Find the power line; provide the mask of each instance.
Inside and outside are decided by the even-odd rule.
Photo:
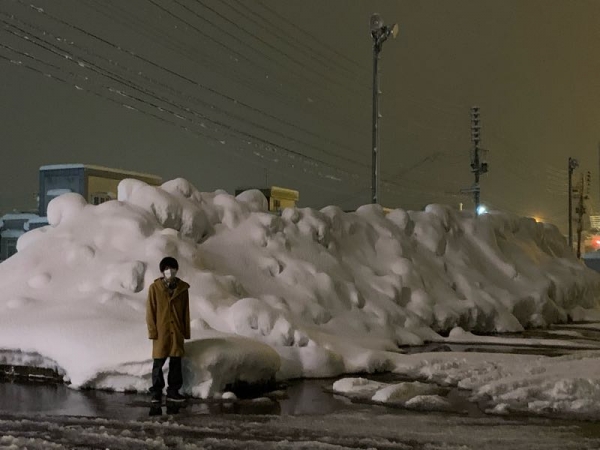
[[[201,0],[195,0],[197,4],[203,5],[201,6],[207,10],[210,11],[222,20],[240,30],[247,35],[291,62],[296,66],[305,71],[315,74],[321,79],[329,81],[331,84],[356,94],[367,92],[366,90],[362,92],[350,87],[341,85],[339,79],[333,78],[326,73],[323,73],[314,66],[304,64],[295,57],[253,33],[239,23],[234,22],[228,17],[210,6]],[[207,20],[191,8],[186,7],[180,0],[172,0],[176,3],[197,17]],[[278,60],[268,57],[264,52],[259,52],[264,56],[282,67],[287,71],[296,74],[296,72],[289,69]],[[259,51],[240,39],[239,42],[257,51]],[[148,0],[152,2],[153,0]]]
[[[262,67],[246,55],[222,43],[188,21],[180,17],[171,11],[163,7],[153,0],[146,0],[170,16],[191,28],[198,33],[216,43],[223,48],[233,53],[237,56],[246,61],[252,66],[260,68]],[[243,40],[228,32],[227,36],[235,41],[242,46],[247,47],[258,53],[266,59],[272,62],[290,73],[294,78],[298,79],[302,82],[304,82],[303,78],[293,71],[288,71],[286,67],[277,60],[272,58],[260,51],[255,49]],[[192,13],[196,18],[222,32],[221,27],[184,5],[177,0],[173,0],[179,5],[187,11]],[[320,100],[331,106],[336,106],[321,97]],[[343,121],[346,126],[352,126],[356,123],[352,123]],[[310,84],[312,88],[320,86],[318,84],[314,85]],[[339,108],[335,109],[339,114]]]
[[[302,142],[302,143],[318,150],[323,153],[336,157],[351,163],[361,165],[360,163],[351,159],[338,155],[332,153],[320,148]],[[222,122],[216,121],[207,117],[203,115],[204,118],[216,124],[229,129],[233,129],[234,128]],[[270,141],[265,140],[256,136],[247,133],[241,132],[247,137],[252,137],[263,140],[263,142],[272,145],[277,145]],[[290,151],[297,156],[302,156],[315,160],[315,158],[309,157],[302,153],[294,151]],[[192,80],[184,77],[185,81],[191,82],[196,85],[200,84]],[[163,70],[166,70],[172,74],[176,74],[175,73],[159,65]],[[275,132],[271,130],[267,130],[273,133],[278,134],[283,137],[287,137],[279,133]],[[93,65],[90,61],[86,61],[88,64]],[[146,62],[149,62],[144,58],[140,57]],[[288,150],[290,150],[285,147],[281,147]],[[181,75],[177,74],[176,75],[181,77]],[[132,86],[130,83],[130,87],[136,87]],[[238,115],[236,118],[240,119]],[[58,56],[64,56],[63,54]],[[316,161],[324,162],[320,160]],[[162,100],[165,101],[164,97]],[[363,164],[362,166],[367,167]],[[290,139],[294,138],[287,138]],[[262,128],[265,129],[265,127]]]
[[[352,65],[353,68],[359,70],[363,71],[368,72],[362,65],[354,60],[343,54],[333,47],[326,42],[320,40],[311,34],[300,27],[296,24],[280,14],[278,12],[266,5],[260,0],[254,0],[259,4],[266,10],[277,17],[281,21],[286,23],[298,31],[305,36],[317,43],[319,47],[328,49],[332,53],[337,57],[344,60]]]
[[[308,162],[320,163],[341,173],[349,175],[352,174],[326,162],[306,155],[275,143],[235,128],[226,124],[220,123],[216,123],[226,129],[225,134],[233,135],[238,134],[243,135],[244,137],[253,139],[269,146],[281,149],[288,153],[301,158]],[[112,90],[109,86],[103,86],[108,90],[117,94],[123,97],[131,99],[159,110],[164,111],[180,119],[186,120],[193,123],[198,123],[175,112],[161,106],[156,103],[150,102],[132,94],[128,94],[123,91]],[[101,75],[101,73],[87,65],[87,69],[94,71]],[[50,49],[51,52],[58,56],[65,56]],[[223,144],[223,141],[213,137],[213,139]],[[124,106],[134,109],[131,105],[122,104]],[[28,57],[27,53],[17,52]],[[72,63],[79,64],[71,58],[70,58]],[[205,133],[201,133],[205,137],[209,137]],[[77,77],[76,74],[70,73],[72,76]],[[203,116],[201,116],[206,120],[211,120]],[[39,62],[46,63],[43,61],[38,59]],[[34,42],[35,45],[42,45]],[[10,50],[15,51],[15,49],[10,48]],[[117,82],[120,80],[112,79]]]
[[[249,7],[240,0],[232,0],[246,11],[244,13],[234,7],[229,3],[221,1],[221,4],[225,4],[229,8],[267,32],[305,56],[336,71],[357,84],[368,89],[370,87],[366,76],[361,82],[357,78],[357,70],[352,70],[345,66],[336,62],[336,57],[324,56],[318,49],[307,44],[304,40],[298,39],[291,34],[286,27],[281,26],[275,21],[270,20],[259,13],[253,8]],[[250,18],[250,16],[258,18],[258,20]]]
[[[258,108],[252,106],[247,103],[211,88],[197,81],[197,86],[231,102],[235,105],[245,107],[253,111],[291,127],[298,129],[305,133],[318,138],[326,143],[349,149],[351,148],[347,146],[334,141],[330,138],[313,132],[305,128],[299,126],[278,116],[268,113]],[[255,85],[251,85],[242,81],[240,83],[248,88],[252,92],[256,91],[257,87]],[[272,90],[260,90],[264,95],[270,96],[273,94]],[[291,103],[284,101],[287,106],[298,108],[298,102]],[[221,72],[217,72],[223,76],[227,76],[227,73]],[[119,64],[111,60],[109,63],[119,65]],[[331,117],[329,115],[325,120],[331,121]],[[277,96],[277,100],[282,101],[282,97]],[[356,132],[357,131],[353,128],[349,130]],[[233,71],[227,70],[228,74]],[[119,20],[115,16],[114,20]],[[133,17],[131,18],[135,20],[137,18]],[[102,13],[94,8],[97,12]]]
[[[198,115],[196,112],[180,105],[174,104],[173,102],[161,97],[156,97],[156,94],[150,92],[146,89],[143,89],[136,85],[133,85],[131,81],[127,80],[119,79],[114,81],[125,83],[130,87],[145,93],[145,94],[152,95],[157,99],[163,101],[169,102],[173,106],[181,108],[187,112],[190,112],[194,114]],[[227,129],[235,131],[237,134],[241,131],[222,122],[213,120],[204,115],[199,115],[203,118],[209,121]],[[258,139],[262,141],[263,143],[276,146],[281,146],[272,142],[273,141],[268,141],[262,138],[258,138],[257,136],[246,133],[242,131],[241,133],[246,137],[251,138]],[[344,160],[351,163],[356,164],[360,166],[366,167],[364,164],[362,165],[356,161],[352,160],[348,158],[341,157]],[[335,155],[321,149],[311,146],[311,147],[321,151],[326,154],[339,158],[339,155]],[[303,153],[293,152],[296,156],[300,156],[307,157],[307,155]],[[273,131],[264,127],[258,126],[264,130],[269,132],[273,132]],[[85,61],[88,65],[95,66],[94,64],[89,61]],[[239,120],[243,120],[238,116],[232,116]],[[280,134],[281,133],[274,132],[275,134],[279,134],[281,137],[285,137]],[[214,109],[215,109],[214,105],[207,105]],[[341,171],[347,175],[348,175],[348,171]],[[135,56],[133,52],[125,51],[131,54]],[[123,51],[123,48],[119,46],[119,50]],[[283,147],[283,149],[289,151],[290,149]],[[175,114],[174,110],[169,112]],[[301,144],[310,145],[303,142],[299,142],[303,143]],[[324,161],[318,160],[319,162],[324,163]],[[224,111],[220,111],[228,114],[230,114]],[[153,105],[151,106],[158,107],[157,105]],[[114,46],[115,44],[109,43]],[[58,56],[64,56],[63,54]],[[300,141],[296,140],[294,141],[298,142]],[[331,166],[337,169],[337,167]],[[192,80],[187,79],[191,82]],[[94,35],[95,39],[97,37]],[[164,69],[161,65],[160,67]],[[204,102],[205,106],[207,104]],[[43,33],[46,34],[46,32]]]
[[[80,86],[71,82],[64,78],[55,74],[50,74],[18,60],[5,56],[0,53],[0,59],[5,61],[12,65],[24,68],[53,81],[65,84],[80,91],[86,92],[134,112],[149,116],[155,119],[193,134],[206,139],[214,144],[223,144],[219,139],[195,129],[190,128],[186,126],[166,119],[156,114],[139,109],[92,90],[83,88]],[[54,68],[60,69],[59,67],[23,52],[22,52],[0,43],[0,47],[7,49],[14,53],[32,60]],[[293,178],[301,180],[305,183],[325,190],[339,192],[339,189],[332,189],[331,187],[309,181],[304,177],[298,175],[292,172],[287,174]],[[239,157],[249,163],[262,168],[263,166],[252,158],[248,158],[244,151],[236,151],[233,147],[228,146],[227,151],[235,153]],[[70,73],[74,78],[74,74]]]

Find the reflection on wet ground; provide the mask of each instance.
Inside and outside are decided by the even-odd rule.
[[[352,403],[349,399],[327,393],[326,389],[334,380],[291,380],[280,387],[285,390],[267,394],[263,397],[251,399],[239,399],[235,401],[207,400],[190,399],[182,404],[166,402],[159,406],[150,403],[150,396],[136,393],[120,393],[92,390],[73,390],[64,385],[50,385],[35,383],[11,382],[0,382],[0,412],[21,413],[40,413],[48,415],[60,415],[134,419],[157,415],[182,413],[188,414],[257,414],[280,415],[319,415],[346,410],[358,410],[368,407]]]

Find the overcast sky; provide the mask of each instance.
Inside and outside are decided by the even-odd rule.
[[[185,177],[201,190],[225,189],[233,193],[237,187],[279,185],[300,190],[302,206],[320,207],[333,203],[351,209],[370,200],[372,45],[368,29],[370,14],[378,11],[387,23],[399,23],[398,39],[386,42],[381,57],[381,135],[383,183],[381,201],[385,206],[418,209],[429,203],[473,204],[458,192],[472,183],[469,165],[470,136],[469,107],[479,105],[482,114],[482,145],[487,151],[490,172],[482,180],[482,201],[492,207],[544,218],[566,228],[567,157],[574,156],[593,176],[592,207],[597,210],[600,77],[600,0],[478,0],[394,1],[318,0],[287,1],[259,0],[1,0],[0,7],[0,140],[3,149],[0,167],[0,211],[34,208],[38,166],[56,163],[90,163],[157,174],[166,179]]]

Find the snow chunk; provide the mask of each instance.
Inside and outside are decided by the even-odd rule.
[[[387,386],[379,390],[373,395],[372,400],[377,402],[392,403],[404,403],[417,396],[428,396],[436,394],[439,392],[439,388],[434,385],[417,382],[402,382],[404,383],[395,384]]]
[[[406,401],[405,406],[408,408],[420,410],[431,411],[452,411],[452,405],[445,398],[438,395],[418,395]]]
[[[250,211],[257,212],[268,212],[268,202],[266,198],[263,193],[259,190],[255,189],[250,189],[242,192],[236,196],[236,200],[247,205]]]
[[[74,193],[66,193],[50,201],[47,208],[47,212],[48,222],[50,226],[55,227],[64,222],[77,216],[78,214],[87,204],[86,200],[81,195]]]
[[[136,293],[141,291],[144,287],[144,278],[146,267],[145,263],[141,261],[134,261],[125,263],[117,264],[110,266],[107,270],[102,283],[105,288],[111,290],[122,291]]]

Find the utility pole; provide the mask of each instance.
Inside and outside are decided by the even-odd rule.
[[[583,174],[581,174],[581,177],[579,193],[579,201],[577,206],[576,211],[578,215],[577,234],[577,258],[579,259],[581,256],[581,241],[583,226],[583,215],[587,212],[583,201],[589,197],[584,194],[584,190],[587,190],[590,186],[586,187]],[[588,184],[591,177],[591,175],[589,171],[586,180]]]
[[[376,204],[380,201],[379,194],[380,175],[379,120],[379,55],[382,49],[383,43],[387,40],[390,35],[395,38],[398,32],[398,25],[395,24],[391,27],[385,26],[379,14],[376,13],[371,16],[370,23],[370,30],[373,41],[373,81],[372,142],[372,160],[371,203]]]
[[[578,161],[570,156],[568,162],[568,244],[571,249],[573,249],[573,237],[572,226],[573,222],[572,215],[572,198],[573,194],[572,189],[572,178],[573,172],[579,165]]]
[[[488,164],[481,161],[480,147],[481,137],[481,123],[479,107],[473,106],[470,111],[471,115],[471,139],[473,144],[473,148],[471,154],[471,170],[475,177],[474,184],[470,190],[473,194],[476,214],[479,214],[480,200],[480,175],[488,172]]]

